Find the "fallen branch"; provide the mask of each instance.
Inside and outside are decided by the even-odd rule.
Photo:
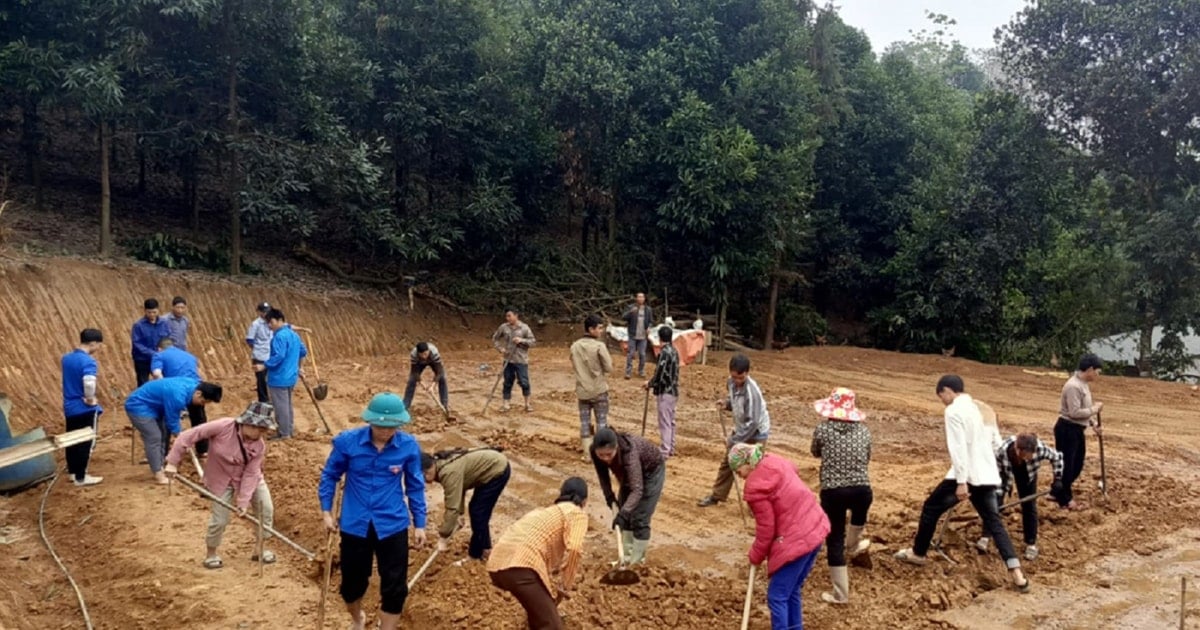
[[[400,282],[400,277],[386,278],[371,277],[351,274],[342,269],[337,263],[314,252],[302,243],[293,249],[294,254],[328,270],[340,279],[352,282],[383,286],[395,285]]]

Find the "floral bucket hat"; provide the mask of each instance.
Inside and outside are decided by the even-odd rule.
[[[856,398],[853,390],[842,387],[837,387],[828,398],[815,401],[813,405],[817,413],[825,418],[842,421],[857,422],[864,420],[866,415],[856,408]]]

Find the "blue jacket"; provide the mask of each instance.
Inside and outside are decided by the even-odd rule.
[[[83,376],[98,376],[98,365],[95,359],[85,351],[78,349],[64,355],[61,362],[63,381],[63,407],[65,416],[72,416],[90,413],[102,413],[102,409],[99,405],[89,406],[84,401],[84,393]]]
[[[192,399],[200,380],[183,377],[176,377],[149,381],[132,392],[125,401],[124,406],[127,415],[131,417],[152,418],[164,421],[171,435],[177,435],[181,430],[180,417]]]
[[[144,316],[133,324],[131,333],[132,343],[132,357],[134,361],[151,361],[156,353],[159,341],[170,336],[170,329],[165,319],[159,317],[156,323],[150,323]]]
[[[271,341],[271,351],[270,356],[264,363],[267,370],[267,387],[277,387],[281,388],[294,387],[297,381],[300,362],[307,354],[307,350],[300,338],[292,329],[290,325],[286,324],[278,330],[274,332]]]
[[[161,369],[163,378],[184,377],[201,380],[201,376],[198,370],[198,361],[195,356],[174,346],[170,346],[156,353],[151,361],[151,372]]]
[[[403,532],[410,527],[409,512],[416,528],[425,529],[427,513],[424,476],[420,461],[420,448],[415,437],[398,431],[381,452],[371,442],[370,425],[341,432],[332,440],[332,450],[322,471],[318,491],[322,511],[331,511],[337,482],[345,477],[340,525],[342,532],[366,538],[369,525],[373,524],[377,537],[381,539]]]

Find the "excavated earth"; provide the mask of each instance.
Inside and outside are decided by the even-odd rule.
[[[297,324],[314,327],[318,366],[331,395],[320,407],[334,431],[350,428],[372,392],[404,389],[408,346],[422,338],[438,343],[447,362],[455,424],[442,420],[430,397],[418,390],[410,430],[426,449],[489,444],[505,447],[514,474],[493,519],[494,535],[530,509],[550,503],[565,476],[582,475],[598,493],[593,468],[579,459],[577,418],[567,347],[577,327],[550,323],[534,327],[542,342],[532,353],[534,412],[481,413],[500,363],[487,341],[496,320],[459,315],[419,301],[415,314],[391,296],[227,281],[83,261],[44,258],[0,263],[0,388],[14,399],[13,425],[59,431],[57,358],[83,325],[103,326],[110,340],[100,355],[106,408],[91,469],[105,483],[82,490],[60,480],[46,497],[45,530],[83,592],[97,629],[315,627],[322,566],[276,544],[279,561],[261,576],[250,559],[254,528],[232,523],[222,548],[226,566],[214,572],[201,567],[207,503],[179,487],[172,493],[151,483],[146,468],[130,463],[130,432],[119,403],[132,385],[127,331],[144,294],[188,294],[196,324],[193,344],[207,376],[226,385],[226,400],[208,413],[211,418],[236,415],[254,394],[241,337],[255,301],[270,296]],[[921,502],[947,469],[939,402],[931,387],[941,373],[959,372],[973,394],[997,408],[1003,431],[1035,430],[1050,442],[1063,375],[1032,368],[990,366],[953,358],[899,354],[845,347],[810,347],[752,354],[753,372],[765,392],[773,423],[771,450],[797,461],[807,483],[816,487],[818,462],[807,451],[816,418],[810,403],[837,385],[857,389],[875,440],[871,473],[876,497],[867,529],[874,542],[868,566],[851,567],[853,606],[835,607],[819,602],[829,580],[822,557],[804,589],[806,628],[1164,628],[1178,625],[1180,578],[1200,569],[1199,397],[1189,386],[1107,376],[1094,386],[1095,397],[1106,402],[1108,500],[1098,491],[1099,459],[1093,436],[1078,492],[1092,509],[1065,514],[1044,501],[1040,507],[1041,557],[1026,566],[1035,589],[1024,596],[1006,588],[1004,568],[995,554],[980,556],[969,545],[980,534],[977,522],[955,523],[946,536],[949,557],[920,568],[895,563],[889,552],[910,544]],[[601,501],[588,506],[593,521],[576,594],[561,606],[569,628],[738,628],[748,572],[745,553],[752,537],[733,501],[707,510],[694,506],[707,492],[722,452],[721,430],[710,402],[721,395],[728,353],[711,353],[707,365],[689,365],[682,374],[678,455],[671,460],[648,563],[637,586],[604,586],[598,581],[615,555]],[[45,484],[0,500],[0,628],[83,628],[75,595],[37,536]],[[521,628],[524,620],[515,601],[492,586],[481,564],[451,565],[467,551],[462,533],[413,589],[403,619],[405,628]],[[330,440],[302,389],[296,399],[299,439],[271,445],[265,470],[276,507],[276,528],[310,550],[325,553],[315,486]],[[613,378],[611,422],[621,430],[640,432],[644,398],[637,382]],[[768,628],[763,576],[755,583],[750,628]],[[325,627],[345,627],[335,576]],[[429,491],[432,527],[441,516],[441,488]],[[375,586],[365,597],[372,620],[378,615]],[[1019,540],[1020,518],[1014,511],[1006,521]],[[412,552],[411,573],[431,551]],[[1200,628],[1200,613],[1190,613],[1185,627]],[[652,409],[647,436],[657,440]]]

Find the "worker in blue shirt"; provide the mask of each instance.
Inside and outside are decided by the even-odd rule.
[[[88,328],[80,332],[80,344],[71,352],[64,355],[61,360],[62,376],[63,406],[66,430],[70,431],[88,427],[97,428],[99,416],[104,412],[97,399],[98,380],[98,364],[92,355],[103,346],[103,336],[101,330]],[[88,466],[94,440],[67,447],[65,454],[68,469],[76,486],[88,486],[100,483],[104,478],[87,474]]]
[[[272,308],[265,317],[272,332],[269,357],[264,364],[254,366],[256,371],[266,370],[267,376],[267,385],[272,405],[275,410],[279,433],[271,439],[288,439],[294,435],[294,421],[292,401],[293,390],[298,379],[302,375],[300,371],[300,362],[308,354],[307,349],[300,338],[288,323],[282,311]]]
[[[425,481],[421,465],[421,450],[415,438],[396,429],[411,420],[400,396],[386,392],[374,396],[361,417],[370,425],[345,431],[333,438],[331,451],[322,473],[318,491],[325,526],[331,531],[337,530],[332,511],[336,485],[345,476],[341,514],[341,595],[352,619],[351,630],[364,630],[365,620],[361,604],[372,570],[372,556],[377,557],[381,599],[381,630],[396,630],[407,595],[408,539],[407,531],[412,525],[414,545],[419,548],[425,545],[426,508]]]
[[[132,348],[132,358],[135,369],[136,382],[139,387],[144,384],[150,379],[151,369],[151,363],[158,346],[159,341],[170,336],[170,328],[166,321],[159,317],[159,302],[154,298],[147,298],[144,302],[144,317],[134,323],[131,330]]]
[[[149,381],[130,394],[123,404],[133,426],[142,437],[147,461],[156,481],[161,484],[168,484],[168,479],[163,470],[163,461],[172,438],[181,432],[180,418],[189,404],[204,405],[221,401],[223,392],[220,385],[185,377],[174,377]]]
[[[190,378],[198,381],[202,379],[198,367],[198,359],[190,353],[177,347],[174,340],[170,338],[163,338],[158,345],[159,349],[151,363],[151,379],[182,377]],[[204,405],[188,404],[187,411],[190,422],[192,428],[205,423],[207,418]],[[208,449],[208,440],[200,440],[195,447],[195,452],[202,457],[206,457]]]

